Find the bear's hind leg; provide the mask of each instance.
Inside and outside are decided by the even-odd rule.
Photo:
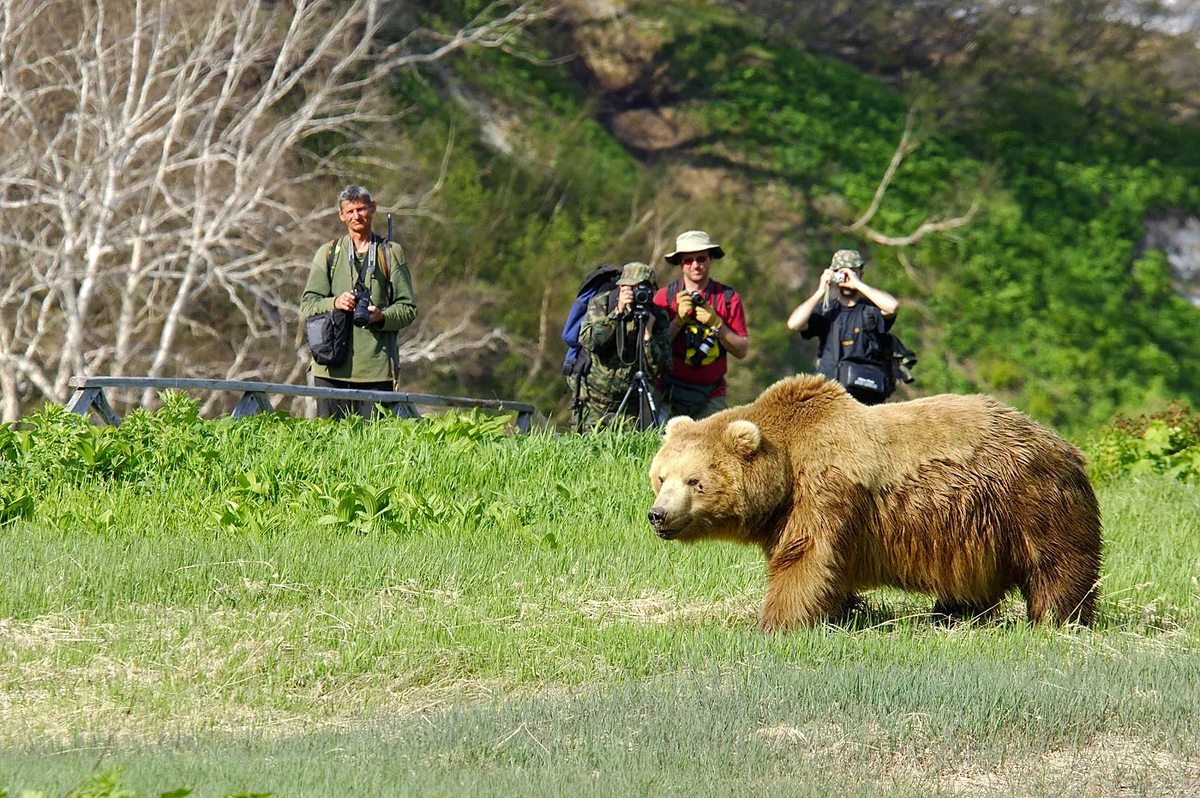
[[[848,593],[837,585],[834,557],[825,544],[816,543],[809,536],[778,545],[768,560],[768,588],[760,620],[760,629],[765,632],[785,631],[797,625],[813,626],[823,619],[837,614],[846,605]]]
[[[1094,620],[1095,602],[1095,584],[1065,584],[1044,578],[1033,581],[1029,588],[1022,590],[1026,598],[1028,619],[1035,624],[1048,620],[1054,624],[1075,623],[1085,626],[1090,626]]]
[[[1055,624],[1074,623],[1086,626],[1092,625],[1094,617],[1098,566],[1092,567],[1087,562],[1081,567],[1068,567],[1062,564],[1052,569],[1043,569],[1032,576],[1022,590],[1026,600],[1029,620],[1034,623],[1049,621]]]

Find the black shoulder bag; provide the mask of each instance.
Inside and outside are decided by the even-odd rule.
[[[345,362],[349,354],[351,313],[335,308],[329,311],[308,317],[305,323],[305,334],[313,361],[321,366],[335,366]],[[335,258],[337,239],[330,242],[327,258],[327,271],[332,284],[332,269]]]
[[[849,355],[840,359],[837,365],[837,381],[848,389],[877,397],[881,400],[889,396],[893,388],[890,376],[883,363],[873,356],[879,353],[869,350],[856,335]],[[837,342],[840,350],[845,340],[845,321],[847,314],[844,310],[839,315],[835,332],[838,337]],[[873,335],[875,330],[864,330],[858,335],[865,336]]]

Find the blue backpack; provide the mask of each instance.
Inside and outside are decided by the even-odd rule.
[[[595,269],[584,278],[569,312],[561,334],[562,339],[568,347],[562,370],[563,376],[577,385],[580,378],[584,377],[590,369],[591,361],[590,353],[579,344],[579,334],[589,303],[594,296],[613,290],[622,272],[622,267],[607,263]]]

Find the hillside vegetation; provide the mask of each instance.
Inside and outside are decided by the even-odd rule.
[[[1144,44],[1152,34],[1113,22],[1088,22],[1110,38],[1066,43],[1069,64],[1094,55],[1100,66],[1062,68],[1062,54],[1047,43],[1068,3],[1047,3],[1042,34],[987,29],[959,53],[983,53],[972,69],[940,70],[902,50],[859,45],[845,61],[816,33],[765,17],[771,4],[676,3],[614,4],[618,12],[594,17],[576,9],[541,29],[539,60],[480,49],[428,73],[409,72],[394,86],[397,105],[415,109],[403,121],[405,133],[431,164],[439,162],[452,129],[455,143],[436,202],[441,218],[417,220],[407,230],[419,291],[453,301],[505,330],[510,342],[485,354],[410,372],[411,379],[444,390],[530,399],[561,413],[567,400],[557,370],[563,352],[557,332],[579,278],[600,261],[655,260],[664,281],[673,276],[660,259],[683,228],[706,227],[729,253],[714,273],[740,290],[749,308],[752,356],[731,366],[732,398],[746,401],[774,379],[810,367],[813,351],[782,325],[787,314],[811,289],[833,250],[852,246],[869,254],[868,280],[902,298],[896,331],[921,356],[910,395],[947,391],[989,391],[1063,430],[1090,430],[1119,410],[1155,409],[1171,398],[1200,399],[1200,311],[1180,295],[1163,251],[1141,247],[1146,218],[1200,211],[1200,163],[1193,124],[1173,112],[1171,85],[1143,86],[1136,58],[1122,74],[1101,58],[1118,33]],[[861,231],[842,230],[867,209],[905,129],[911,108],[917,146],[898,169],[870,226],[885,235],[905,236],[931,217],[963,216],[974,201],[979,209],[967,225],[901,248],[876,245]],[[1000,62],[1025,41],[1025,60]],[[443,3],[447,16],[469,8],[471,3]]]

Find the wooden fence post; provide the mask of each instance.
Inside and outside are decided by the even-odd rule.
[[[108,402],[102,388],[98,387],[81,387],[76,390],[66,406],[68,411],[87,417],[90,410],[95,410],[105,423],[116,426],[120,424],[120,419]]]

